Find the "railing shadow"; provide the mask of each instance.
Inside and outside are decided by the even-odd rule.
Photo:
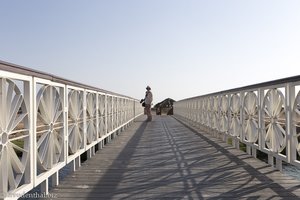
[[[296,199],[300,199],[291,192],[300,188],[298,186],[287,190],[279,184],[274,182],[267,176],[237,157],[233,155],[225,148],[181,122],[172,127],[168,125],[174,119],[170,117],[159,117],[159,120],[155,120],[151,123],[142,123],[135,133],[98,182],[96,187],[90,192],[89,198],[93,198],[101,196],[104,199],[242,199],[261,199],[260,190],[269,190],[274,193],[274,197],[263,198],[268,199],[276,198],[285,199],[289,198]],[[190,137],[192,132],[198,137]],[[275,170],[266,170],[272,174]],[[245,171],[251,174],[245,177]],[[265,164],[262,168],[268,168]],[[227,189],[221,188],[226,185]],[[187,134],[182,134],[182,132],[187,132]],[[250,158],[245,155],[245,159]]]
[[[238,187],[228,191],[220,194],[223,197],[227,197],[225,196],[231,197],[234,192],[235,198],[238,199],[245,198],[245,196],[249,195],[264,189],[270,189],[277,195],[273,198],[290,199],[300,199],[299,197],[292,193],[294,191],[300,188],[300,185],[292,187],[288,190],[268,177],[267,174],[271,174],[279,171],[275,169],[271,169],[271,166],[264,165],[260,168],[268,168],[267,173],[261,173],[255,168],[243,161],[243,158],[239,158],[228,151],[228,150],[217,143],[211,140],[203,134],[199,132],[190,126],[177,119],[176,120],[180,123],[200,137],[202,140],[206,142],[227,157],[230,161],[234,163],[238,166],[246,171],[251,172],[251,176],[242,184]],[[215,177],[215,178],[207,176],[206,180],[213,178],[214,181],[218,182],[219,181],[226,180],[226,171],[223,176]],[[207,171],[210,175],[209,171],[213,171],[214,173],[219,172],[225,171],[229,168],[225,166],[217,169],[214,168]],[[259,195],[256,196],[254,195],[246,199],[262,199]],[[237,173],[234,178],[235,179],[240,178],[245,179],[244,175],[240,177]],[[249,184],[255,180],[261,181],[259,184]],[[245,155],[244,159],[248,159],[252,157],[241,152],[241,154]],[[220,199],[220,197],[216,196],[218,197],[206,198],[207,199]],[[229,178],[232,179],[232,174],[227,174],[227,177],[231,177]],[[232,147],[228,147],[228,149],[235,149]],[[204,179],[201,183],[205,183]]]
[[[136,124],[137,123],[141,123],[140,127],[136,130],[134,134],[114,161],[112,163],[109,168],[101,178],[98,183],[96,188],[90,193],[92,195],[87,198],[94,198],[96,197],[92,194],[101,194],[102,199],[111,199],[117,192],[118,194],[118,185],[123,179],[123,174],[128,173],[135,173],[135,169],[128,169],[127,167],[135,152],[135,148],[139,143],[143,135],[147,125],[147,123],[139,118],[134,120]],[[135,159],[140,159],[138,155]],[[120,160],[122,161],[120,164]],[[117,169],[117,173],[115,173],[116,171]],[[118,140],[118,138],[115,139]]]

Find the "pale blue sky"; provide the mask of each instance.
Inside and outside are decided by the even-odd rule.
[[[131,96],[139,99],[143,97],[146,85],[151,85],[154,96],[154,104],[168,97],[178,100],[189,97],[243,86],[290,76],[300,75],[300,0],[293,0],[154,0],[43,0],[0,0],[0,60],[6,61],[53,74],[82,83]]]

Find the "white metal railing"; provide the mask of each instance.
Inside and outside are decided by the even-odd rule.
[[[67,80],[48,74],[0,61],[0,199],[16,199],[22,196],[23,194],[40,185],[43,192],[48,193],[48,185],[49,178],[52,178],[52,184],[56,186],[59,182],[58,172],[70,162],[73,166],[73,170],[80,166],[80,155],[86,152],[89,158],[94,154],[97,147],[101,149],[105,141],[110,141],[115,133],[122,130],[139,115],[144,111],[137,100],[132,98]]]
[[[268,155],[268,163],[282,171],[282,161],[289,163],[296,166],[300,166],[300,76],[287,78],[268,82],[205,95],[182,100],[174,103],[174,115],[197,124],[201,128],[215,136],[221,137],[228,142],[228,138],[232,139],[232,144],[238,148],[240,142],[246,145],[247,152],[255,157],[258,150]]]

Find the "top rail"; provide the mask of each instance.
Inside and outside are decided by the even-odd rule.
[[[299,82],[300,80],[300,75],[296,75],[298,76],[294,76],[280,79],[268,81],[264,82],[241,87],[215,92],[202,95],[191,97],[180,100],[179,101],[189,100],[194,99],[201,97],[205,97],[218,95],[226,93],[235,93],[240,91],[251,90],[257,88],[262,88],[271,86],[278,85],[295,82]]]
[[[66,79],[52,74],[29,68],[19,65],[3,61],[0,60],[0,70],[30,76],[50,80],[55,82],[73,86],[78,87],[83,87],[87,89],[109,94],[114,95],[130,98],[133,98],[131,97],[106,90],[95,87],[81,83],[71,80]]]

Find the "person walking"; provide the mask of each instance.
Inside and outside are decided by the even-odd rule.
[[[150,86],[147,86],[146,89],[145,100],[144,98],[145,106],[145,114],[147,115],[147,119],[148,123],[150,121],[152,121],[151,106],[153,99],[153,94],[152,94]]]

